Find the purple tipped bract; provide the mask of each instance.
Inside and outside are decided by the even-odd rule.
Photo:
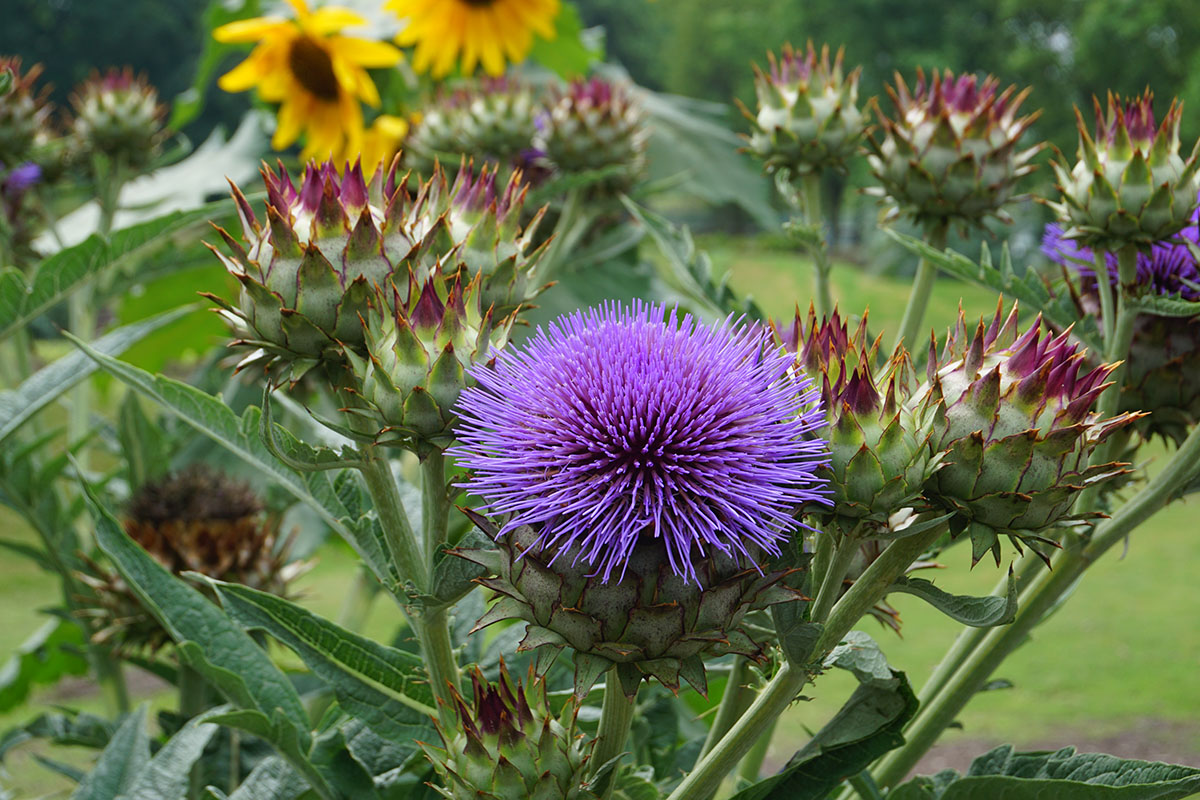
[[[1148,252],[1139,252],[1137,256],[1137,283],[1151,293],[1166,296],[1178,296],[1190,301],[1200,300],[1200,265],[1186,243],[1165,241],[1154,244]],[[1053,262],[1073,269],[1086,279],[1089,286],[1095,279],[1095,258],[1092,250],[1081,246],[1073,240],[1063,238],[1063,229],[1057,224],[1046,225],[1042,243],[1042,252]],[[1179,234],[1180,239],[1187,239],[1195,245],[1200,244],[1200,208],[1192,216],[1190,223]],[[1105,253],[1111,284],[1119,284],[1118,262],[1115,254]]]
[[[767,329],[741,326],[730,320],[711,326],[662,306],[635,302],[631,308],[612,304],[563,317],[535,334],[524,347],[501,350],[490,365],[471,370],[479,386],[465,391],[456,409],[461,418],[460,444],[450,451],[472,474],[465,487],[485,498],[488,513],[510,515],[500,535],[527,524],[539,531],[538,551],[583,562],[607,581],[622,568],[637,543],[645,538],[661,539],[674,573],[696,582],[694,560],[720,552],[760,568],[757,552],[780,553],[780,545],[799,524],[793,513],[802,503],[823,500],[823,486],[814,473],[826,460],[825,442],[811,435],[825,421],[815,387],[792,368],[793,358],[775,347]]]

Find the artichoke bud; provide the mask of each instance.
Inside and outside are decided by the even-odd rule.
[[[100,154],[125,168],[140,170],[150,166],[160,150],[165,135],[164,122],[166,108],[158,102],[158,91],[142,76],[134,74],[130,67],[121,70],[111,69],[103,75],[94,73],[78,87],[71,100],[75,115],[74,132],[85,152]]]
[[[843,70],[844,51],[839,49],[831,64],[828,45],[822,46],[819,56],[810,40],[804,52],[785,45],[780,58],[768,53],[769,69],[765,72],[755,66],[755,83],[758,111],[752,115],[743,105],[742,112],[755,127],[748,137],[746,149],[762,161],[769,172],[784,170],[797,176],[829,169],[845,172],[847,161],[856,154],[865,129],[866,118],[856,103],[861,68],[856,68],[847,76]]]
[[[48,102],[50,89],[47,85],[35,91],[35,85],[43,70],[42,64],[35,64],[22,73],[22,59],[16,56],[0,57],[0,72],[11,75],[11,85],[7,93],[0,93],[0,165],[12,168],[33,159],[35,149],[47,143],[50,137],[48,126],[52,109]]]
[[[932,419],[909,406],[908,401],[913,389],[910,360],[905,350],[899,347],[877,372],[880,339],[869,339],[865,314],[853,336],[836,308],[831,317],[820,321],[811,305],[805,322],[798,313],[787,331],[777,326],[777,333],[786,350],[797,353],[798,366],[822,387],[822,405],[827,417],[827,428],[817,435],[828,440],[830,464],[819,469],[818,475],[828,482],[833,506],[814,506],[812,513],[824,524],[856,538],[888,537],[894,534],[888,521],[901,509],[923,510],[923,484],[939,466],[940,456],[930,451],[928,441],[932,431]]]
[[[1124,463],[1089,464],[1095,448],[1110,435],[1139,417],[1128,412],[1105,420],[1092,410],[1114,365],[1085,369],[1084,354],[1070,340],[1070,332],[1042,336],[1040,315],[1026,333],[1018,335],[1017,307],[1005,318],[999,305],[990,326],[981,320],[972,335],[961,313],[939,361],[931,345],[928,383],[919,391],[915,406],[934,417],[931,451],[944,453],[944,465],[926,482],[926,497],[951,512],[950,526],[952,537],[968,532],[973,545],[973,564],[990,550],[998,565],[1001,557],[999,536],[1008,536],[1020,551],[1023,542],[1046,560],[1055,527],[1080,524],[1095,516],[1071,512],[1080,492],[1125,474]]]
[[[598,176],[594,187],[601,191],[615,192],[627,189],[640,178],[646,167],[646,153],[650,133],[642,110],[624,87],[598,78],[573,81],[540,117],[534,142],[535,147],[556,170],[567,175],[603,172],[603,177]]]
[[[393,284],[425,286],[431,280],[441,287],[443,302],[464,261],[470,273],[462,279],[461,288],[476,287],[470,276],[481,277],[476,289],[499,320],[524,307],[533,294],[525,279],[541,252],[525,247],[530,226],[520,229],[509,221],[512,210],[520,205],[520,191],[510,187],[497,198],[494,190],[467,191],[473,180],[490,187],[491,172],[477,179],[463,177],[455,184],[462,195],[474,198],[474,205],[461,207],[440,169],[412,195],[397,177],[395,162],[386,174],[378,168],[368,184],[359,165],[348,168],[340,178],[332,163],[308,165],[298,188],[281,166],[278,175],[263,169],[267,192],[266,220],[261,223],[238,188],[232,189],[243,228],[242,242],[218,228],[230,255],[215,251],[244,289],[236,304],[210,295],[239,338],[235,344],[254,348],[239,367],[257,364],[297,380],[315,365],[345,364],[352,353],[360,363],[367,359],[365,321],[372,313],[408,315],[410,307],[397,311],[389,305],[396,298],[415,303],[422,293],[388,291]]]
[[[539,682],[541,693],[530,702],[532,674],[525,683],[513,682],[502,658],[498,682],[489,684],[477,667],[472,675],[473,703],[453,691],[458,722],[450,731],[437,726],[443,747],[420,743],[442,782],[433,789],[446,800],[584,800],[598,796],[585,788],[591,747],[574,728],[579,704],[571,697],[560,715],[552,714],[544,683]]]
[[[989,76],[980,84],[974,75],[933,74],[930,82],[920,69],[914,92],[898,73],[888,92],[895,107],[895,117],[886,116],[877,108],[879,126],[866,140],[872,171],[881,185],[871,192],[889,198],[889,216],[907,215],[921,226],[953,223],[979,224],[989,215],[1010,222],[1002,207],[1016,198],[1017,181],[1035,169],[1031,162],[1043,145],[1018,151],[1017,142],[1041,112],[1018,118],[1018,111],[1030,90],[1018,92],[1014,85],[1000,93],[998,80]]]
[[[288,561],[292,538],[280,536],[279,519],[265,513],[261,502],[248,485],[200,465],[143,484],[130,499],[123,524],[127,533],[164,567],[177,575],[190,571],[285,596],[289,583],[308,569],[308,564]],[[77,612],[87,623],[93,640],[128,654],[152,652],[170,641],[170,637],[119,574],[94,560],[84,558],[85,569],[77,576],[88,591],[77,601]]]
[[[1173,100],[1157,129],[1155,125],[1152,94],[1148,89],[1143,95],[1127,100],[1123,107],[1118,97],[1108,93],[1106,114],[1102,109],[1098,98],[1093,98],[1096,118],[1095,137],[1089,134],[1078,108],[1076,114],[1079,132],[1078,161],[1072,169],[1056,161],[1053,166],[1062,196],[1059,203],[1049,203],[1065,226],[1064,237],[1078,240],[1082,245],[1112,252],[1130,244],[1142,250],[1183,230],[1197,207],[1197,192],[1200,187],[1200,140],[1185,160],[1180,154],[1181,101]]]
[[[498,319],[493,308],[483,306],[482,274],[468,279],[465,268],[448,277],[441,271],[432,273],[422,286],[411,273],[404,292],[392,284],[390,301],[374,303],[366,326],[366,358],[347,352],[353,370],[361,378],[360,397],[362,405],[349,410],[373,420],[378,426],[377,442],[415,448],[419,453],[428,447],[446,447],[453,439],[452,428],[456,418],[451,409],[469,382],[464,369],[487,357],[489,350],[504,346],[515,317],[514,313]]]
[[[528,651],[543,647],[548,656],[567,646],[574,651],[576,696],[583,698],[600,675],[616,664],[622,689],[632,698],[640,681],[652,677],[677,692],[681,678],[703,695],[708,690],[703,658],[736,652],[762,662],[766,642],[756,641],[742,621],[748,612],[802,597],[793,587],[796,570],[764,568],[762,572],[741,565],[737,560],[718,551],[694,564],[696,580],[691,582],[673,571],[664,548],[654,540],[643,541],[634,547],[621,580],[607,580],[580,560],[578,552],[566,548],[554,554],[538,552],[539,533],[526,525],[500,538],[494,550],[463,550],[459,555],[484,567],[491,574],[478,582],[497,593],[497,600],[477,624],[476,631],[507,618],[526,621],[526,634],[517,650]],[[475,512],[467,512],[477,526],[494,538],[500,527]]]

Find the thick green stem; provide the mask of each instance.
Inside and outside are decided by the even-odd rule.
[[[902,344],[911,351],[918,345],[917,341],[934,285],[938,268],[926,258],[922,258],[919,263],[913,285],[894,347]],[[942,222],[930,226],[926,231],[925,240],[930,247],[940,251],[945,249],[948,230],[948,223]]]
[[[765,728],[738,767],[738,778],[748,783],[754,783],[759,780],[764,762],[778,723],[778,718],[774,718]]]
[[[612,667],[608,674],[602,704],[601,715],[592,757],[593,768],[598,770],[613,759],[624,754],[633,719],[636,697],[627,697],[621,686],[616,667]],[[598,783],[592,790],[602,798],[610,797],[615,784],[613,778],[617,771],[614,766]]]
[[[1167,503],[1173,493],[1200,470],[1200,429],[1196,427],[1160,473],[1150,480],[1139,493],[1112,516],[1097,526],[1089,543],[1081,549],[1064,552],[1056,561],[1053,570],[1043,571],[1036,577],[1023,597],[1016,619],[1010,625],[989,630],[983,642],[962,664],[956,673],[917,715],[905,732],[905,744],[888,755],[874,771],[875,779],[880,786],[890,786],[903,779],[984,684],[999,664],[1022,643],[1030,632],[1073,585],[1091,564]]]
[[[824,623],[840,595],[846,577],[858,551],[858,547],[854,540],[848,537],[843,537],[834,548],[831,559],[821,578],[821,584],[810,612],[810,621]]]
[[[752,748],[762,733],[794,700],[813,672],[819,670],[828,652],[842,640],[864,614],[884,596],[892,584],[943,532],[940,525],[926,532],[893,541],[834,606],[813,649],[813,659],[806,668],[785,663],[747,711],[672,793],[667,800],[692,800],[713,795],[725,777]]]
[[[430,576],[416,536],[405,513],[388,460],[376,446],[369,445],[361,449],[364,463],[360,468],[375,507],[390,554],[399,572],[401,580],[411,581],[422,594],[428,592]]]
[[[918,700],[923,708],[945,685],[954,674],[982,642],[990,629],[975,627],[964,627],[922,688]],[[1019,590],[1025,590],[1031,576],[1040,569],[1042,562],[1033,549],[1028,549],[1015,568],[1015,577]],[[991,592],[991,596],[1005,596],[1008,584],[1008,576],[1004,575]]]
[[[131,706],[127,685],[122,664],[109,649],[89,644],[87,651],[93,676],[101,691],[106,709],[112,717],[129,712]]]
[[[811,172],[802,177],[803,202],[807,225],[813,230],[817,240],[811,247],[814,264],[814,298],[817,314],[821,317],[826,317],[834,310],[829,278],[831,270],[827,241],[825,236],[821,197],[821,173]]]
[[[712,750],[749,706],[754,697],[754,691],[746,684],[750,673],[747,658],[735,654],[723,695],[713,722],[700,753],[701,758]]]
[[[442,451],[434,450],[421,461],[422,475],[423,542],[425,551],[425,557],[431,570],[438,550],[446,541],[450,501],[445,474],[445,457]]]
[[[389,462],[373,445],[362,448],[363,464],[360,468],[374,503],[390,553],[403,580],[410,581],[421,595],[431,595],[432,562],[426,559],[403,508]],[[433,692],[439,701],[439,711],[443,725],[453,725],[454,693],[460,686],[458,665],[450,638],[448,619],[444,609],[434,610],[425,609],[408,614],[408,619],[420,645]]]
[[[1106,345],[1112,340],[1115,321],[1113,292],[1105,251],[1097,250],[1095,254],[1095,264],[1094,268],[1101,307],[1101,325],[1103,338]]]
[[[449,624],[446,610],[440,609],[435,611],[424,611],[419,615],[411,615],[410,620],[418,639],[435,696],[438,700],[438,711],[444,729],[450,730],[457,724],[454,711],[454,693],[461,689],[459,668],[450,636]]]

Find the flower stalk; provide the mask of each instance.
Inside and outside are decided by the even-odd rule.
[[[785,663],[742,717],[669,796],[668,800],[711,796],[719,787],[724,778],[754,746],[765,726],[769,725],[790,705],[824,660],[825,656],[886,593],[891,584],[944,532],[940,525],[925,532],[893,541],[834,606],[813,649],[814,656],[809,665],[801,666]]]
[[[636,694],[630,698],[622,689],[617,667],[609,670],[605,687],[599,724],[592,760],[594,770],[599,770],[611,761],[626,752],[625,747],[631,729],[636,703]],[[602,798],[611,797],[619,764],[612,767],[591,789]]]
[[[810,248],[814,263],[814,297],[817,313],[821,317],[826,317],[833,312],[833,302],[830,283],[831,266],[822,210],[821,193],[821,172],[808,172],[802,178],[804,210],[807,224],[812,230],[813,240]]]
[[[937,268],[929,259],[923,257],[919,262],[909,298],[893,348],[901,346],[912,347],[916,346],[936,278]],[[945,219],[929,225],[926,230],[925,241],[929,246],[939,251],[945,249],[949,223]]]
[[[1041,622],[1045,615],[1076,582],[1090,565],[1147,519],[1165,506],[1172,494],[1200,471],[1200,428],[1196,428],[1161,472],[1115,514],[1098,525],[1089,544],[1080,549],[1066,551],[1057,559],[1053,569],[1041,572],[1022,595],[1018,615],[1011,625],[990,629],[977,649],[965,660],[954,675],[928,704],[922,707],[905,732],[905,744],[885,757],[873,774],[877,784],[886,788],[902,780],[983,685],[998,665],[1024,641],[1029,632]]]

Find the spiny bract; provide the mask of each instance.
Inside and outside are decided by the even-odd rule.
[[[130,67],[121,70],[111,69],[104,74],[94,73],[77,88],[71,99],[75,115],[74,133],[84,153],[101,155],[123,169],[140,170],[150,166],[158,154],[165,135],[164,126],[166,107],[159,103],[157,90],[141,75],[135,75]]]
[[[1128,413],[1102,420],[1093,409],[1113,365],[1082,371],[1084,355],[1070,340],[1070,332],[1042,336],[1040,315],[1025,334],[1018,335],[1017,307],[1005,318],[999,305],[990,326],[980,321],[972,336],[962,314],[940,360],[932,343],[928,368],[929,381],[915,399],[922,412],[934,416],[931,452],[944,452],[944,465],[927,481],[926,497],[951,511],[951,535],[970,534],[975,562],[990,550],[999,564],[1001,556],[999,537],[1006,534],[1019,546],[1022,541],[1046,559],[1054,528],[1083,521],[1090,516],[1071,513],[1080,491],[1123,474],[1125,464],[1089,464],[1094,450],[1105,438],[1137,417]]]
[[[549,106],[539,119],[535,147],[555,170],[566,175],[592,175],[597,179],[595,189],[611,191],[627,190],[640,178],[646,166],[646,154],[650,132],[640,107],[627,87],[598,78],[573,81]]]
[[[842,534],[865,538],[892,535],[889,519],[902,509],[924,508],[923,485],[941,460],[928,449],[932,420],[921,418],[907,403],[914,388],[908,354],[900,347],[883,366],[878,363],[879,339],[869,340],[865,314],[853,337],[836,309],[829,319],[819,321],[811,305],[805,321],[798,310],[790,327],[777,327],[777,333],[788,351],[797,353],[797,365],[822,386],[822,404],[827,416],[827,425],[819,434],[828,440],[831,462],[817,473],[829,483],[831,507],[813,507],[816,517]]]
[[[559,718],[550,713],[550,702],[542,682],[540,696],[529,702],[529,687],[512,681],[502,659],[497,683],[488,683],[477,668],[472,674],[473,702],[471,706],[454,690],[457,725],[448,731],[438,726],[442,747],[420,744],[443,784],[432,788],[445,800],[586,800],[597,796],[584,787],[591,746],[575,730],[576,701],[570,698]]]
[[[747,150],[763,161],[767,171],[785,170],[797,176],[829,169],[845,171],[847,161],[857,154],[866,125],[866,117],[856,105],[861,68],[856,68],[848,75],[843,74],[843,50],[839,49],[831,65],[828,45],[822,47],[819,57],[810,40],[803,52],[785,45],[779,58],[768,52],[769,69],[765,72],[755,66],[755,84],[758,108],[754,115],[742,106],[742,112],[755,126],[747,141]]]
[[[1142,96],[1128,99],[1124,105],[1110,92],[1107,99],[1107,115],[1103,112],[1098,98],[1094,98],[1096,122],[1095,139],[1089,134],[1078,108],[1076,112],[1079,134],[1078,161],[1072,170],[1056,161],[1054,167],[1062,198],[1059,203],[1049,203],[1065,226],[1064,237],[1079,240],[1082,245],[1105,251],[1115,251],[1128,244],[1142,250],[1181,231],[1197,207],[1197,191],[1200,187],[1200,139],[1186,160],[1179,155],[1182,103],[1174,99],[1157,129],[1153,112],[1153,95],[1148,89]]]
[[[219,228],[232,257],[214,250],[243,287],[237,304],[212,296],[243,345],[254,348],[239,366],[262,364],[295,380],[320,363],[343,364],[347,348],[366,358],[365,322],[373,305],[391,314],[396,301],[411,308],[410,287],[422,288],[437,274],[450,280],[462,269],[464,287],[477,276],[483,306],[502,318],[522,308],[535,293],[526,280],[540,253],[528,243],[538,217],[522,228],[519,219],[524,196],[517,176],[498,190],[488,169],[475,176],[466,164],[452,186],[440,171],[411,195],[404,180],[397,182],[395,163],[386,175],[377,169],[368,186],[358,165],[348,168],[341,178],[331,162],[308,165],[298,189],[281,166],[278,176],[264,168],[267,197],[267,224],[260,224],[242,193],[233,188],[247,247]]]
[[[886,116],[876,107],[880,127],[867,138],[870,164],[881,187],[871,191],[890,198],[889,216],[907,215],[920,225],[956,223],[980,224],[987,215],[1008,219],[1002,208],[1014,199],[1018,180],[1035,169],[1031,162],[1041,145],[1018,151],[1018,140],[1039,115],[1016,116],[1030,89],[1018,93],[1014,85],[1000,93],[998,80],[990,75],[978,84],[976,76],[934,72],[930,82],[920,69],[913,93],[899,74],[895,75],[895,88],[886,87],[895,107],[895,117]]]

